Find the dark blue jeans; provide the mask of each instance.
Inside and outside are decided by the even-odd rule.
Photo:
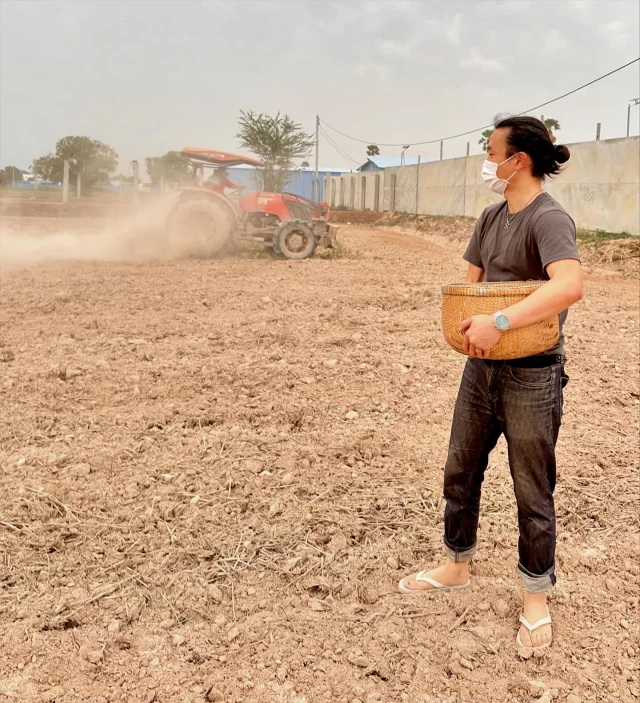
[[[503,432],[507,441],[509,462],[518,508],[519,538],[519,567],[526,591],[533,593],[548,591],[556,582],[555,567],[556,523],[553,495],[556,483],[556,465],[555,448],[560,427],[563,407],[563,388],[568,380],[564,372],[564,359],[556,357],[552,365],[539,368],[522,367],[506,362],[470,358],[466,364],[456,403],[444,479],[445,515],[445,545],[448,556],[458,562],[469,562],[475,553],[482,483],[490,454]]]

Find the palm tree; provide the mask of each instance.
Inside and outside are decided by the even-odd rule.
[[[552,118],[548,118],[544,120],[544,124],[549,132],[550,137],[552,142],[555,143],[556,141],[556,136],[553,130],[560,130],[560,125],[558,121]]]
[[[485,152],[488,150],[488,143],[490,138],[494,131],[493,129],[487,129],[482,133],[481,138],[478,143],[480,144]]]
[[[380,154],[380,151],[378,146],[374,144],[372,144],[367,147],[367,156],[376,156]]]

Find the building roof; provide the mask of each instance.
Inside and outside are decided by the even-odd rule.
[[[263,166],[262,162],[252,158],[240,155],[198,147],[185,147],[181,152],[183,156],[197,164],[204,164],[218,166],[230,166],[246,164],[258,167]]]
[[[325,173],[349,173],[353,171],[353,168],[348,168],[340,167],[336,168],[332,167],[319,167],[317,171]],[[313,167],[305,168],[307,167],[299,169],[303,171],[315,172],[315,169]]]
[[[355,169],[339,167],[341,168],[325,167],[319,166],[318,171],[320,173],[350,173]],[[307,172],[314,173],[316,168],[310,167],[296,167],[294,170],[301,172]],[[251,166],[231,166],[230,169],[239,168],[254,168]]]

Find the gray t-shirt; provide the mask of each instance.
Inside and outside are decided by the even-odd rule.
[[[510,217],[509,230],[505,229],[507,210],[507,201],[490,206],[484,210],[477,222],[464,256],[467,262],[484,270],[484,280],[488,282],[505,281],[550,280],[545,267],[554,262],[565,259],[580,260],[576,239],[575,223],[563,207],[547,193],[543,193],[524,209]],[[564,354],[562,329],[568,313],[565,309],[559,316],[560,336],[558,344],[544,354]]]

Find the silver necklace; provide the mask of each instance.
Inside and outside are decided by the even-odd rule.
[[[535,193],[519,211],[511,215],[511,219],[510,216],[509,209],[507,203],[506,220],[505,224],[504,229],[508,231],[510,224],[514,219],[518,215],[533,201],[535,197],[536,197],[544,191],[541,189]]]

